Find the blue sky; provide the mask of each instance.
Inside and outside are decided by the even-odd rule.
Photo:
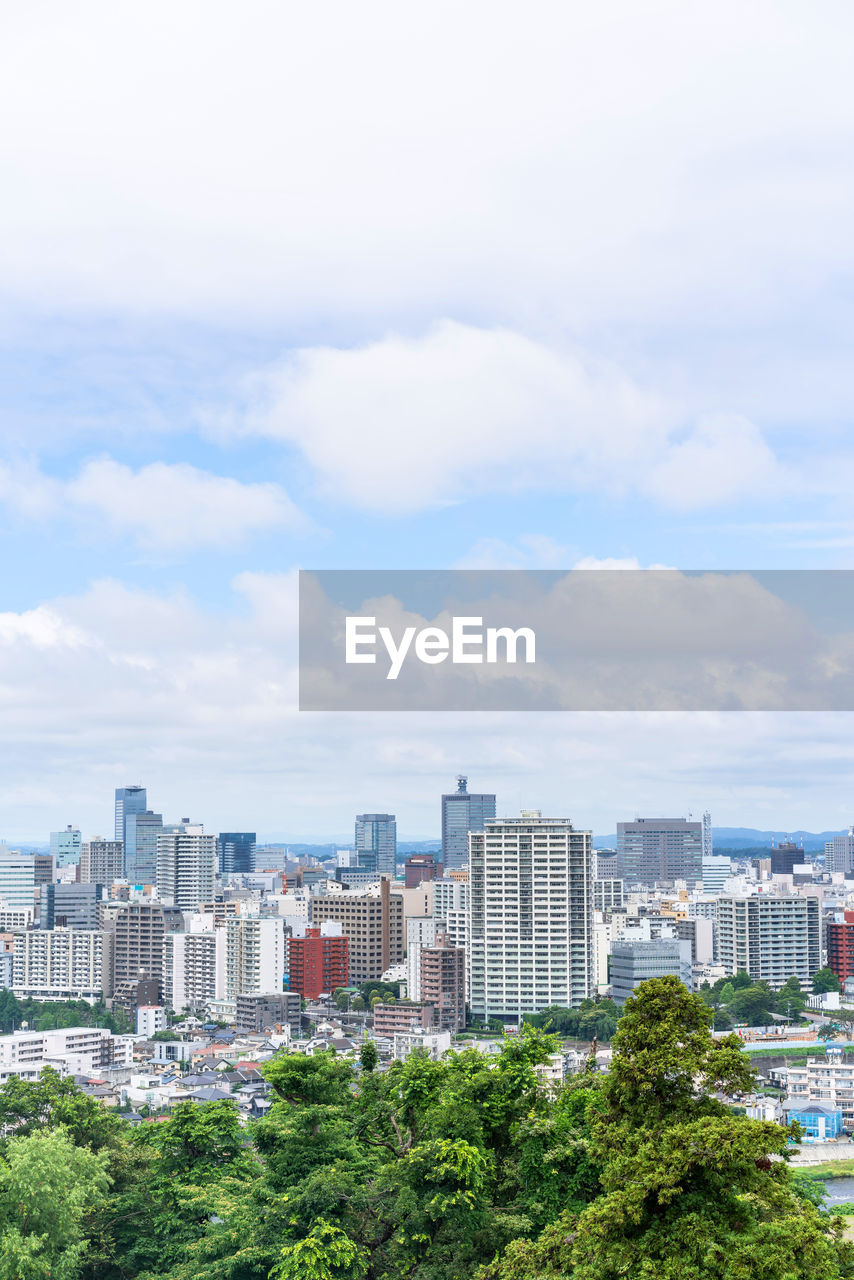
[[[722,4],[704,13],[662,0],[646,7],[542,3],[520,20],[517,5],[438,3],[422,14],[383,1],[360,13],[342,2],[323,15],[267,2],[157,5],[135,14],[98,1],[73,14],[51,0],[9,17],[0,57],[0,109],[17,124],[0,142],[0,386],[0,705],[3,709],[0,836],[38,840],[54,826],[108,827],[112,787],[142,779],[156,807],[221,826],[300,836],[343,836],[362,808],[396,809],[402,834],[417,839],[437,831],[437,796],[461,769],[511,809],[537,803],[606,832],[635,811],[711,809],[720,824],[787,828],[847,826],[854,761],[849,717],[631,722],[447,717],[299,717],[294,707],[295,568],[560,567],[607,561],[688,568],[850,568],[854,559],[852,396],[850,375],[854,118],[846,56],[853,19],[848,5]]]

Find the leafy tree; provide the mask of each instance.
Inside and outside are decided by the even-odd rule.
[[[52,1067],[44,1067],[36,1081],[27,1081],[15,1075],[0,1087],[0,1132],[13,1132],[16,1137],[57,1129],[61,1126],[72,1142],[80,1146],[88,1146],[95,1150],[117,1146],[122,1137],[122,1122],[101,1104],[78,1089],[72,1077],[62,1077]]]
[[[338,1227],[320,1219],[302,1241],[283,1247],[280,1261],[270,1273],[271,1280],[359,1280],[366,1275],[368,1267],[366,1252],[351,1241],[347,1234]]]
[[[743,1023],[753,1026],[767,1024],[772,1020],[771,1015],[777,1006],[777,998],[767,983],[757,983],[756,985],[737,988],[734,995],[727,1008],[727,1013],[734,1024]]]
[[[645,982],[627,1003],[616,1037],[613,1064],[602,1084],[603,1104],[592,1112],[590,1152],[601,1161],[602,1194],[580,1213],[566,1211],[533,1242],[514,1241],[500,1258],[481,1272],[483,1280],[611,1280],[632,1276],[678,1280],[835,1280],[854,1273],[854,1246],[841,1240],[841,1229],[793,1188],[785,1160],[790,1129],[733,1115],[712,1094],[738,1092],[751,1086],[752,1072],[734,1036],[713,1040],[704,1003],[672,977]]]
[[[842,992],[842,987],[839,979],[834,971],[827,967],[816,970],[812,980],[812,989],[815,994],[821,994],[827,992]]]
[[[366,1040],[362,1046],[360,1052],[360,1062],[364,1071],[370,1072],[374,1071],[379,1061],[379,1057],[375,1042],[372,1040]]]
[[[9,1141],[0,1170],[0,1280],[78,1280],[87,1248],[87,1216],[102,1205],[108,1188],[107,1155],[76,1147],[68,1136],[60,1130],[15,1137]]]
[[[732,984],[736,991],[749,987],[753,984],[749,974],[744,970],[739,970],[731,980]]]
[[[718,997],[719,1003],[725,1006],[729,1005],[733,999],[735,994],[735,989],[734,985],[731,981],[727,981],[721,989]]]

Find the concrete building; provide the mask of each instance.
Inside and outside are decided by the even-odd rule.
[[[403,1061],[415,1050],[426,1053],[431,1060],[438,1061],[451,1048],[451,1033],[447,1031],[412,1028],[408,1030],[395,1032],[392,1038],[392,1055],[395,1061]]]
[[[94,1002],[103,998],[105,955],[110,945],[104,932],[58,928],[51,930],[35,930],[15,931],[13,937],[12,970],[12,990],[17,997],[42,1000],[81,999]]]
[[[421,955],[423,947],[435,944],[439,936],[445,937],[447,933],[444,921],[435,917],[408,917],[406,921],[406,972],[407,994],[410,1001],[419,1001],[421,997]]]
[[[163,1000],[165,1005],[180,1013],[186,1009],[194,1013],[205,1011],[211,1003],[225,1000],[226,989],[226,936],[223,928],[201,928],[196,924],[200,917],[191,918],[189,931],[166,933],[163,938]]]
[[[229,832],[219,834],[217,838],[218,860],[219,874],[225,877],[241,874],[250,874],[255,871],[256,857],[256,832]]]
[[[89,930],[97,930],[99,923],[98,904],[105,896],[104,884],[72,883],[44,884],[39,889],[39,926],[43,929],[62,927]]]
[[[226,935],[225,978],[225,999],[233,1003],[238,995],[283,991],[286,968],[285,933],[284,921],[280,918],[241,917],[227,920],[223,927]]]
[[[315,999],[322,994],[330,994],[339,988],[346,987],[349,981],[349,963],[348,940],[342,932],[322,934],[320,927],[307,927],[304,936],[287,938],[286,945],[288,990],[308,999]]]
[[[435,880],[441,873],[442,869],[441,865],[432,854],[423,854],[421,855],[412,855],[405,860],[404,869],[404,883],[407,888],[414,888],[422,882]]]
[[[627,930],[622,937],[611,943],[610,960],[610,975],[611,997],[618,1004],[623,1004],[642,981],[671,975],[676,976],[688,989],[692,990],[691,942],[681,939],[671,932],[669,937],[665,931],[658,937],[651,937],[649,929],[634,930]]]
[[[102,920],[113,936],[113,987],[116,992],[123,986],[135,987],[141,981],[153,981],[156,985],[155,999],[147,999],[144,1003],[163,1003],[163,968],[164,938],[167,933],[185,928],[183,914],[176,908],[168,907],[158,902],[130,902],[102,915]]]
[[[339,921],[349,944],[349,984],[355,985],[372,980],[378,980],[387,969],[402,962],[404,957],[404,920],[403,895],[391,892],[390,880],[383,878],[375,888],[362,892],[344,891],[335,894],[314,896],[311,901],[311,925],[320,925],[327,921]]]
[[[433,882],[433,916],[444,921],[447,935],[452,944],[465,949],[467,945],[468,897],[468,883],[445,878],[440,878]]]
[[[449,870],[458,868],[465,869],[468,865],[469,842],[468,837],[470,832],[483,832],[485,821],[496,819],[496,798],[494,794],[467,792],[467,777],[459,775],[457,779],[457,790],[453,793],[443,794],[441,804],[442,836],[442,860],[446,875]]]
[[[396,815],[384,813],[367,813],[357,816],[355,823],[355,849],[358,868],[364,871],[373,872],[394,877],[396,869]]]
[[[139,785],[115,789],[115,839],[123,842],[125,857],[125,875],[132,885],[154,884],[156,879],[157,853],[157,839],[163,828],[162,815],[147,809],[147,790]]]
[[[466,965],[465,951],[450,942],[445,931],[441,930],[437,935],[434,943],[420,946],[420,996],[415,998],[434,1008],[433,1026],[454,1033],[465,1027],[466,1013],[465,980]]]
[[[521,818],[486,821],[484,831],[469,834],[468,992],[472,1014],[478,1018],[501,1017],[516,1020],[525,1012],[537,1012],[550,1006],[576,1007],[594,991],[592,833],[575,829],[567,819],[543,818],[539,811],[523,811]]]
[[[828,872],[841,872],[847,876],[854,872],[854,826],[851,826],[847,835],[834,837],[829,841],[825,842],[825,867]]]
[[[754,981],[766,981],[776,990],[790,977],[795,975],[805,987],[810,987],[813,975],[822,965],[821,901],[815,896],[789,896],[761,893],[748,897],[721,896],[717,905],[718,961],[729,975],[744,969]]]
[[[243,994],[236,997],[236,1028],[258,1034],[278,1026],[291,1026],[293,1035],[298,1035],[301,1022],[301,996],[296,992],[280,992]]]
[[[217,866],[217,837],[205,834],[202,826],[183,823],[178,830],[160,834],[157,839],[157,866],[156,881],[158,894],[164,903],[188,912],[197,910],[199,904],[213,899]]]
[[[848,979],[854,977],[854,911],[844,910],[842,920],[830,920],[825,923],[827,963],[843,984]]]
[[[787,1084],[788,1097],[785,1106],[787,1112],[805,1111],[819,1105],[833,1111],[841,1110],[843,1127],[850,1133],[854,1131],[854,1060],[845,1060],[840,1050],[830,1049],[825,1057],[809,1057],[806,1062],[790,1063],[788,1067]]]
[[[624,901],[624,882],[620,879],[593,879],[593,897],[594,909],[598,911],[605,911],[622,908]]]
[[[56,877],[56,866],[54,857],[50,854],[37,854],[33,854],[34,874],[34,884],[36,888],[44,884],[53,883]]]
[[[34,914],[36,903],[35,859],[15,851],[10,851],[4,844],[0,849],[0,907],[9,910],[27,910]]]
[[[787,841],[772,846],[770,853],[771,875],[792,875],[797,864],[804,863],[804,853],[802,847],[791,841]]]
[[[131,1067],[134,1040],[133,1036],[117,1036],[102,1028],[77,1026],[41,1032],[22,1029],[0,1037],[0,1073],[19,1074],[14,1068],[41,1068],[47,1064],[62,1069],[61,1074],[90,1074],[107,1067]]]
[[[704,893],[717,895],[725,891],[726,881],[732,876],[732,860],[728,857],[721,855],[702,856],[702,888]]]
[[[136,1026],[137,1034],[150,1038],[158,1032],[166,1029],[168,1023],[166,1010],[163,1006],[149,1005],[142,1005],[137,1008],[137,1019]]]
[[[114,882],[125,878],[125,869],[124,848],[121,840],[107,840],[97,836],[82,844],[80,863],[80,882],[86,884],[101,884],[109,886]]]
[[[378,1003],[373,1008],[373,1028],[375,1037],[392,1038],[397,1033],[409,1031],[416,1027],[431,1028],[434,1023],[434,1012],[433,1007],[422,1002],[400,1001],[388,1004]]]
[[[79,862],[81,853],[81,831],[69,824],[63,831],[51,832],[49,837],[50,845],[50,854],[54,860],[54,864],[57,868]]]
[[[639,818],[631,822],[617,822],[618,873],[628,885],[639,884],[650,886],[657,884],[672,884],[678,880],[685,880],[689,886],[702,885],[703,832],[702,823],[679,818]]]

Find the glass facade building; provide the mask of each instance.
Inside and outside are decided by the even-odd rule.
[[[457,780],[457,792],[442,795],[442,858],[445,869],[468,867],[469,832],[483,832],[485,822],[496,817],[496,798],[494,794],[469,793],[467,789],[467,777],[460,775]]]
[[[358,869],[394,877],[396,868],[396,815],[383,813],[357,815],[355,823],[355,847]]]
[[[157,855],[157,839],[163,828],[162,816],[147,809],[147,790],[139,785],[115,789],[115,840],[122,840],[125,854],[125,874],[130,884],[154,884],[156,877]]]
[[[218,837],[218,863],[219,873],[224,876],[254,872],[256,867],[256,833],[244,832],[232,832],[228,833],[220,833]]]

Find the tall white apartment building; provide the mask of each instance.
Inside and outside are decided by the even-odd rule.
[[[178,829],[157,836],[157,864],[156,883],[159,897],[165,904],[175,906],[184,911],[195,911],[201,903],[213,900],[218,861],[217,839],[215,835],[205,835],[201,825],[182,824]]]
[[[729,975],[744,969],[754,981],[767,981],[774,989],[782,986],[790,976],[795,976],[805,985],[809,985],[814,974],[822,965],[821,903],[817,897],[760,893],[747,897],[722,896],[717,905],[718,961]]]
[[[224,926],[226,938],[224,999],[231,1001],[244,994],[279,992],[283,990],[286,967],[285,928],[282,918],[241,917],[228,919]]]
[[[568,819],[543,818],[539,811],[523,811],[519,818],[485,821],[484,831],[469,833],[468,989],[471,1012],[476,1016],[514,1018],[552,1006],[576,1007],[594,991],[592,866],[592,832],[575,830]]]
[[[448,939],[454,946],[466,948],[468,939],[468,882],[443,878],[432,881],[433,899],[433,916],[445,921],[445,929]]]
[[[35,1079],[44,1066],[51,1065],[59,1069],[61,1074],[88,1074],[108,1066],[128,1066],[132,1064],[134,1036],[117,1036],[102,1028],[77,1026],[41,1032],[20,1030],[0,1037],[0,1082],[4,1083],[9,1076],[19,1075]]]
[[[202,928],[194,924],[205,917],[190,917],[190,931],[166,933],[163,939],[163,998],[166,1006],[177,1011],[202,1009],[212,1001],[220,1001],[225,998],[226,932],[224,928]]]
[[[407,999],[416,1001],[421,999],[421,952],[423,947],[436,945],[437,934],[446,934],[445,921],[434,917],[409,917],[406,921],[406,947]]]
[[[34,913],[36,888],[36,866],[34,858],[9,849],[4,845],[0,845],[0,907],[9,910],[28,910]]]
[[[82,844],[80,860],[80,881],[84,883],[109,885],[125,878],[124,846],[122,840],[106,840],[97,836]]]
[[[109,939],[104,932],[64,928],[41,930],[15,931],[13,935],[12,990],[17,997],[49,1000],[60,999],[81,999],[96,1001],[102,997],[108,960]]]

